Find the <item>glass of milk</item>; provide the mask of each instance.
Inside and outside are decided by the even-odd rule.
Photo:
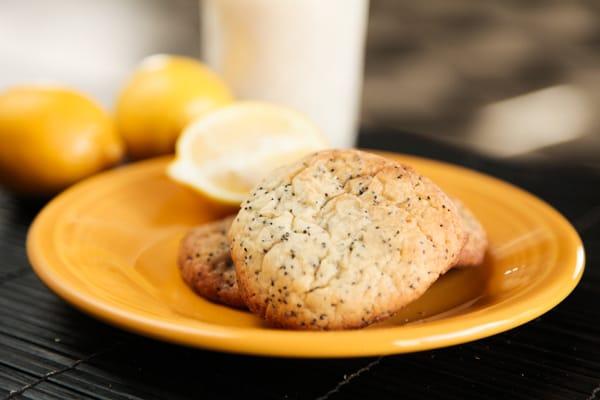
[[[353,146],[356,138],[362,81],[365,33],[368,16],[368,0],[201,0],[203,59],[229,83],[239,98],[269,101],[285,105],[304,113],[318,126],[329,139],[332,146],[343,148]]]

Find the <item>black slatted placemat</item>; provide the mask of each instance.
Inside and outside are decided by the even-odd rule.
[[[304,360],[274,359],[224,354],[175,346],[127,333],[99,322],[77,311],[48,291],[32,272],[25,256],[24,244],[28,225],[44,202],[19,199],[0,191],[0,398],[53,399],[162,399],[259,397],[267,399],[346,398],[362,399],[367,397],[417,399],[423,398],[474,399],[495,398],[600,399],[600,195],[598,191],[600,176],[596,171],[570,166],[497,162],[457,149],[410,135],[372,133],[361,137],[361,146],[418,154],[462,164],[513,182],[540,196],[564,213],[574,224],[584,239],[587,257],[586,272],[578,288],[567,300],[546,315],[521,327],[487,339],[445,349],[391,357],[338,360]]]

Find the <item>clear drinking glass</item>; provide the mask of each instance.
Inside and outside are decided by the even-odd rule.
[[[365,33],[368,16],[368,0],[202,0],[202,36],[203,58],[210,66],[224,77],[239,98],[263,100],[285,105],[307,114],[329,139],[333,147],[351,147],[355,142],[362,81]]]

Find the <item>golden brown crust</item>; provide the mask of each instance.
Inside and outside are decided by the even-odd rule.
[[[241,297],[236,280],[235,269],[231,257],[227,236],[227,232],[234,218],[228,217],[218,221],[202,225],[191,230],[181,242],[178,261],[182,277],[186,284],[198,294],[212,301],[238,308],[246,307]]]
[[[455,205],[437,186],[408,167],[375,155],[354,150],[333,150],[314,154],[297,163],[279,170],[263,181],[243,204],[230,230],[229,236],[241,294],[250,310],[278,326],[297,329],[341,329],[362,327],[387,317],[422,295],[437,278],[455,264],[464,242],[464,233]]]
[[[456,205],[459,214],[463,223],[466,238],[465,243],[460,251],[458,260],[455,267],[459,268],[466,267],[474,267],[482,264],[488,245],[487,235],[483,227],[476,217],[460,200],[454,198],[452,199]]]

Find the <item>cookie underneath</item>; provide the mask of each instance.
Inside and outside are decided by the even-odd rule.
[[[233,220],[233,216],[200,226],[193,229],[185,236],[180,245],[178,261],[182,278],[191,289],[201,296],[214,302],[238,308],[246,308],[245,304],[240,294],[236,280],[236,273],[230,253],[229,243],[227,239],[227,232]]]
[[[455,204],[462,221],[466,237],[465,243],[460,252],[455,267],[459,268],[479,266],[483,263],[488,245],[487,235],[482,225],[475,216],[460,200],[453,198]]]
[[[359,328],[388,317],[419,297],[444,273],[455,264],[464,241],[463,228],[454,203],[433,183],[409,167],[375,155],[355,150],[336,150],[317,153],[301,161],[278,170],[259,184],[243,204],[229,232],[229,236],[241,295],[249,309],[276,326],[298,329],[336,329]]]

